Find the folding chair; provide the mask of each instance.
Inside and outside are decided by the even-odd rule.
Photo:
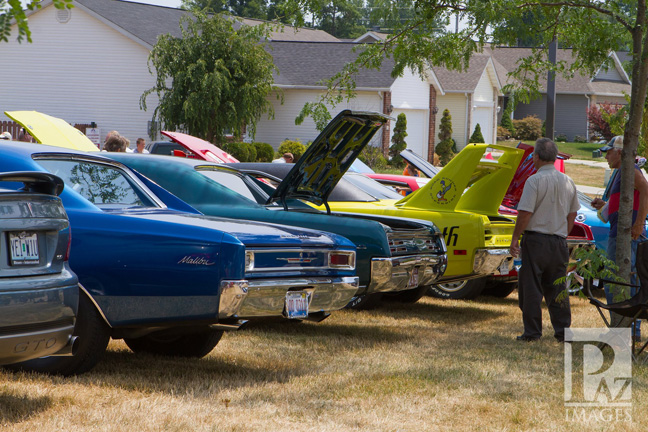
[[[599,282],[608,283],[639,288],[636,294],[630,298],[621,302],[606,304],[597,299],[592,295],[590,287],[591,283],[585,283],[585,290],[590,303],[596,307],[603,320],[608,328],[620,327],[626,320],[622,320],[613,327],[603,312],[603,310],[616,313],[621,316],[632,320],[634,328],[638,319],[648,319],[648,261],[648,242],[643,242],[638,245],[637,252],[636,267],[640,285],[636,285],[604,279],[598,279]],[[636,348],[636,341],[633,334],[632,341],[632,357],[636,362],[638,356],[647,348],[648,342],[640,346],[638,350]]]

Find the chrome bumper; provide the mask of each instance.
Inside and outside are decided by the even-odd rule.
[[[371,281],[367,289],[366,294],[381,292],[395,292],[433,284],[444,272],[447,265],[447,257],[444,253],[443,255],[417,255],[387,258],[376,258],[372,259],[371,270]],[[414,286],[410,286],[410,280],[415,269],[418,269],[418,283]]]
[[[507,259],[512,261],[512,256],[511,256],[508,248],[503,249],[476,249],[473,267],[473,271],[475,274],[488,275],[495,273],[500,273],[499,268]]]
[[[243,289],[235,290],[227,297],[237,299],[230,301],[231,306],[227,311],[228,315],[223,315],[222,308],[219,312],[219,318],[234,316],[240,318],[283,316],[286,299],[286,292],[291,291],[305,291],[310,292],[309,313],[323,312],[337,310],[344,308],[358,291],[359,281],[357,276],[350,277],[337,277],[331,278],[325,277],[264,280],[246,280],[246,293],[243,295]],[[221,305],[223,302],[223,292],[221,292]]]

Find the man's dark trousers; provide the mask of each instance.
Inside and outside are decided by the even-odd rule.
[[[519,294],[519,305],[523,315],[524,332],[523,336],[530,338],[539,338],[542,334],[542,314],[541,305],[543,296],[547,304],[555,337],[560,340],[564,339],[564,330],[571,325],[571,313],[568,296],[561,302],[554,300],[565,288],[565,283],[555,284],[556,280],[566,275],[566,268],[569,256],[566,239],[560,236],[544,234],[526,231],[522,236],[521,245],[522,266],[518,274]]]

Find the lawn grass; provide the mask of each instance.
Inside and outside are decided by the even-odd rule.
[[[604,162],[605,158],[593,158],[593,151],[601,148],[604,144],[596,143],[586,143],[564,142],[556,142],[557,145],[560,152],[571,154],[574,159],[592,160]],[[498,145],[502,145],[510,147],[516,147],[519,141],[513,140],[515,141],[501,141],[497,142]],[[534,145],[535,141],[522,141],[527,144]]]
[[[544,337],[537,343],[517,342],[514,337],[522,332],[516,293],[505,299],[483,297],[475,301],[446,301],[427,297],[413,305],[394,304],[366,312],[340,311],[321,323],[297,323],[275,322],[257,323],[244,330],[226,334],[218,346],[204,359],[192,360],[132,354],[121,341],[112,341],[105,359],[92,371],[79,377],[64,378],[33,374],[0,372],[0,428],[13,431],[248,431],[562,431],[605,430],[644,431],[648,417],[644,402],[648,394],[646,366],[633,367],[632,422],[566,421],[563,391],[564,373],[564,346],[553,339],[546,310],[544,314]],[[582,299],[572,298],[573,327],[601,327],[601,320],[594,308]]]

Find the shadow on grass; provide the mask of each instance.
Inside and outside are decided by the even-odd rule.
[[[52,399],[46,396],[32,397],[25,395],[8,394],[4,391],[0,391],[0,424],[15,423],[23,422],[36,415],[50,408],[53,404]]]
[[[484,301],[480,298],[479,300],[471,301],[454,301],[438,300],[433,303],[423,300],[413,304],[394,302],[383,302],[380,308],[369,312],[376,315],[383,314],[388,314],[394,317],[407,318],[414,318],[435,321],[454,321],[458,324],[464,321],[469,316],[471,321],[485,321],[495,319],[507,313],[490,309],[486,305],[492,304],[507,305],[512,304],[517,305],[517,300],[501,299],[492,298]]]

